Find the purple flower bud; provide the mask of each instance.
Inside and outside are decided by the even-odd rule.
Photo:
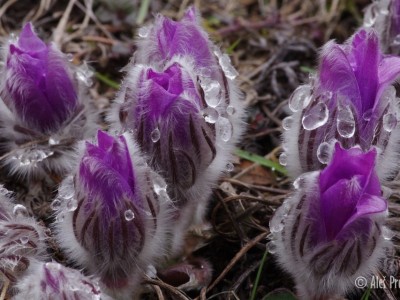
[[[199,26],[195,11],[191,7],[180,22],[173,21],[162,16],[158,17],[154,25],[140,29],[138,50],[135,54],[135,64],[128,65],[126,79],[108,117],[115,130],[131,130],[141,148],[147,155],[149,164],[167,180],[169,194],[182,211],[175,236],[180,236],[194,220],[198,222],[202,217],[213,186],[222,172],[227,169],[233,148],[243,131],[243,107],[234,80],[237,74],[231,64],[228,56],[223,54],[209,40],[204,30]],[[197,40],[195,45],[190,41]]]
[[[86,267],[93,273],[99,276],[102,283],[115,293],[131,293],[135,288],[149,263],[154,263],[165,254],[163,250],[169,226],[167,222],[172,215],[171,203],[166,192],[165,181],[154,173],[143,160],[136,146],[130,139],[128,134],[117,137],[113,137],[99,130],[97,140],[97,145],[86,142],[85,150],[74,178],[67,178],[61,187],[58,197],[53,203],[53,208],[58,210],[57,222],[58,234],[58,240],[71,259]]]
[[[346,150],[336,143],[332,159],[324,170],[304,174],[297,179],[294,184],[297,189],[291,198],[287,199],[276,212],[270,223],[270,229],[273,234],[272,240],[268,246],[278,257],[280,263],[294,278],[297,285],[299,296],[303,299],[322,299],[328,295],[335,295],[342,296],[354,287],[354,280],[359,276],[367,277],[375,273],[380,259],[385,255],[385,248],[390,248],[389,231],[384,225],[387,215],[387,202],[382,196],[379,180],[374,170],[374,166],[377,154],[375,150],[364,152],[359,148],[354,147]]]
[[[21,279],[17,285],[19,292],[13,299],[17,300],[28,299],[38,299],[49,300],[53,299],[80,300],[91,300],[100,299],[105,300],[110,298],[102,293],[97,282],[91,278],[85,276],[78,271],[70,268],[65,267],[59,263],[53,262],[41,263],[43,262],[36,262],[28,269],[28,274]]]
[[[392,163],[399,157],[397,147],[400,137],[398,122],[399,108],[395,90],[391,85],[400,74],[400,58],[391,56],[385,56],[380,52],[378,38],[374,32],[362,29],[357,32],[345,45],[339,45],[333,42],[327,43],[322,50],[318,74],[309,85],[300,86],[293,94],[289,101],[289,106],[293,112],[292,116],[287,117],[283,122],[284,132],[284,147],[287,157],[287,167],[293,178],[304,172],[320,169],[329,162],[334,143],[339,140],[346,149],[358,145],[365,151],[369,150],[372,145],[377,147],[379,156],[376,166],[379,177],[383,179],[394,175],[397,171],[397,164]]]
[[[73,80],[72,74],[68,67],[68,63],[65,55],[60,52],[54,45],[47,45],[37,37],[33,30],[31,23],[27,23],[23,29],[17,41],[10,43],[8,52],[6,58],[6,65],[4,71],[4,87],[2,92],[2,96],[9,109],[15,113],[23,124],[27,127],[42,132],[54,132],[58,130],[65,121],[67,121],[77,106],[77,87]]]

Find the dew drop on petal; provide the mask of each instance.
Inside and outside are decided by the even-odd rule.
[[[233,128],[232,124],[230,120],[224,117],[219,117],[218,120],[218,131],[220,138],[221,136],[222,141],[227,142],[231,139],[233,132]]]
[[[283,129],[288,130],[290,130],[292,126],[294,121],[293,117],[289,116],[285,118],[282,121],[282,125]]]
[[[341,137],[346,138],[350,138],[354,136],[355,130],[355,122],[353,114],[349,106],[346,106],[346,107],[340,110],[339,110],[336,122],[338,132]]]
[[[52,210],[56,210],[56,211],[60,209],[62,204],[62,203],[59,199],[55,199],[51,204],[50,207]]]
[[[373,115],[373,109],[368,109],[370,110],[365,111],[363,115],[362,116],[363,120],[368,121],[370,121]]]
[[[23,236],[20,238],[20,242],[23,244],[27,244],[29,240],[29,237],[27,236]]]
[[[400,34],[398,35],[396,35],[396,36],[393,40],[392,44],[395,46],[399,46],[400,44]]]
[[[149,36],[151,29],[150,27],[146,26],[142,27],[138,30],[138,33],[139,37],[145,38]]]
[[[309,86],[307,85],[302,85],[297,88],[293,93],[289,99],[288,104],[290,109],[294,112],[296,112],[303,109],[310,103],[311,99],[311,91]]]
[[[226,54],[222,54],[224,55],[219,56],[219,63],[221,67],[225,74],[225,76],[231,80],[234,80],[238,75],[238,73],[234,67],[232,66],[231,61],[228,55]]]
[[[393,231],[386,227],[382,227],[382,235],[385,240],[390,240],[397,235],[396,234],[394,231]]]
[[[160,137],[160,130],[157,128],[156,128],[151,132],[151,136],[150,136],[153,143],[155,143],[159,141]]]
[[[391,113],[388,113],[383,116],[383,127],[385,131],[390,132],[394,129],[396,128],[397,124],[397,119],[395,114]]]
[[[61,142],[56,138],[54,137],[50,137],[48,141],[48,144],[51,145],[57,145]]]
[[[198,74],[203,77],[210,77],[212,74],[211,69],[209,68],[204,67],[200,67],[198,70]]]
[[[364,24],[365,27],[371,27],[375,24],[376,20],[376,16],[374,16],[371,14],[369,14],[369,15],[365,17]]]
[[[202,111],[202,114],[206,122],[212,124],[216,123],[216,122],[218,118],[218,113],[214,108],[208,107]]]
[[[74,58],[74,55],[72,53],[68,53],[67,55],[66,53],[67,60],[70,62],[72,62]]]
[[[221,87],[218,81],[211,81],[209,84],[205,85],[204,90],[205,95],[204,93],[205,100],[208,105],[209,106],[213,108],[217,107],[221,100],[220,94],[221,90]]]
[[[317,157],[320,163],[325,164],[327,164],[329,161],[331,157],[332,148],[330,144],[327,142],[323,142],[318,146],[317,153]]]
[[[226,110],[227,114],[230,115],[234,115],[236,111],[236,109],[232,106],[231,105],[227,107]]]
[[[297,190],[301,189],[305,187],[305,178],[303,176],[299,176],[293,183],[294,188]]]
[[[166,191],[167,187],[167,183],[165,181],[160,175],[156,174],[154,174],[153,179],[153,187],[156,194],[159,195],[161,191]]]
[[[266,247],[268,252],[272,254],[276,253],[277,249],[276,243],[273,241],[271,241],[267,243]]]
[[[126,221],[130,221],[134,219],[134,212],[133,214],[132,210],[129,209],[124,212],[124,216]]]
[[[284,226],[283,222],[282,224],[283,218],[282,211],[278,208],[269,223],[269,228],[271,233],[275,233],[280,232],[283,230]]]
[[[59,222],[63,222],[65,218],[65,213],[63,212],[61,212],[56,216],[56,220]]]
[[[66,206],[68,211],[75,211],[77,209],[78,205],[77,200],[74,198],[72,198],[67,201],[67,205]]]
[[[302,124],[304,129],[307,130],[313,130],[322,126],[327,122],[329,115],[329,111],[325,103],[321,102],[319,102],[314,106],[309,109],[304,115],[302,119]]]
[[[14,216],[24,216],[24,217],[28,216],[28,212],[25,206],[20,204],[18,204],[14,206],[13,211]]]
[[[227,163],[225,168],[227,172],[232,172],[234,170],[234,166],[232,162],[229,162]]]
[[[287,165],[287,161],[288,157],[287,153],[283,152],[279,157],[279,162],[282,166],[286,166]]]

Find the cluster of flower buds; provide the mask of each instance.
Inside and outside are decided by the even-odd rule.
[[[374,28],[377,32],[380,37],[381,43],[381,47],[384,52],[399,55],[400,53],[400,0],[380,0],[378,1],[374,1],[366,8],[364,16],[364,22],[363,26],[366,28]]]
[[[14,205],[9,197],[10,192],[1,186],[0,191],[0,273],[0,285],[7,290],[5,286],[8,285],[8,296],[14,294],[19,291],[14,288],[19,278],[23,276],[33,261],[46,258],[46,242],[47,236],[44,227],[40,225],[32,218],[28,216],[27,208],[19,204]]]
[[[11,37],[4,48],[3,58],[4,62],[0,72],[1,81],[0,94],[0,133],[1,137],[0,146],[0,161],[3,174],[16,180],[39,180],[48,179],[51,183],[53,178],[62,177],[69,171],[76,155],[76,143],[80,140],[88,137],[95,133],[95,126],[96,115],[86,94],[91,74],[86,66],[76,67],[71,64],[68,57],[57,49],[54,44],[46,45],[35,33],[32,26],[29,22],[23,28],[18,38]]]
[[[97,138],[97,145],[86,142],[84,153],[74,176],[68,177],[64,180],[60,189],[58,198],[52,204],[57,213],[57,220],[56,224],[59,243],[66,251],[69,257],[100,278],[101,283],[114,295],[119,299],[126,297],[130,299],[132,292],[139,293],[138,284],[150,264],[156,263],[166,254],[164,250],[166,244],[172,218],[174,214],[174,208],[167,194],[165,181],[148,166],[138,148],[128,133],[114,137],[99,130]]]
[[[296,189],[276,212],[270,223],[271,241],[268,245],[270,251],[277,254],[279,262],[295,279],[299,298],[304,299],[327,299],[333,295],[341,297],[355,287],[355,279],[359,276],[369,278],[379,270],[381,261],[391,248],[391,231],[384,226],[388,213],[388,207],[381,184],[396,177],[400,171],[398,162],[400,151],[399,101],[393,83],[400,74],[400,57],[381,54],[379,37],[372,28],[360,28],[343,46],[329,41],[322,49],[318,71],[311,79],[310,83],[297,88],[289,99],[289,107],[293,114],[283,120],[283,152],[280,158],[281,163],[287,166],[290,176],[296,179],[293,184]]]
[[[180,22],[176,22],[159,15],[154,24],[141,28],[139,32],[138,49],[127,68],[127,74],[119,94],[113,104],[109,117],[114,130],[131,131],[135,139],[148,158],[148,163],[166,179],[168,193],[180,210],[179,219],[176,226],[176,236],[180,236],[193,220],[197,221],[201,220],[213,187],[221,173],[231,169],[231,153],[243,130],[243,105],[240,100],[239,93],[234,81],[237,73],[231,64],[228,55],[224,54],[209,40],[205,31],[200,27],[198,17],[194,8],[189,8]],[[173,242],[173,249],[179,248],[179,239]]]
[[[375,32],[371,30],[361,29],[352,36],[346,44],[340,45],[330,41],[322,48],[318,73],[309,84],[300,86],[293,94],[289,100],[289,107],[294,113],[283,120],[284,133],[283,149],[285,150],[280,159],[282,163],[286,164],[290,175],[294,178],[305,172],[319,170],[329,162],[335,142],[339,141],[343,147],[348,148],[358,145],[365,151],[370,150],[372,146],[377,146],[378,155],[376,167],[379,178],[383,180],[395,176],[398,171],[398,165],[397,161],[399,157],[400,129],[398,125],[399,103],[393,84],[395,80],[400,74],[400,58],[393,56],[384,56],[379,50],[379,40]]]

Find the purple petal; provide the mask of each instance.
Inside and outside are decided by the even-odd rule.
[[[177,55],[185,56],[186,55],[192,56],[198,66],[208,66],[213,63],[213,57],[210,51],[207,36],[201,30],[197,23],[195,16],[195,11],[190,7],[184,18],[179,22],[161,16],[160,15],[156,21],[154,28],[157,38],[159,50],[163,59],[168,60]],[[197,41],[195,47],[193,45],[193,41]]]

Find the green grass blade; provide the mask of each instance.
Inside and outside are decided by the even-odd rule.
[[[259,284],[259,280],[260,280],[263,267],[265,263],[266,258],[268,253],[268,250],[266,249],[263,256],[257,272],[256,278],[254,284],[251,294],[250,300],[254,300],[256,296],[257,289]]]
[[[257,163],[263,166],[267,167],[284,175],[287,175],[287,170],[282,166],[278,163],[267,159],[263,157],[249,152],[244,150],[238,149],[236,149],[235,154],[241,158]]]
[[[152,0],[142,0],[141,3],[138,14],[136,21],[136,24],[139,25],[143,24],[147,16],[149,8],[150,2]]]
[[[115,81],[107,77],[107,76],[97,72],[96,71],[95,76],[96,78],[107,85],[115,89],[119,89],[120,85]]]

